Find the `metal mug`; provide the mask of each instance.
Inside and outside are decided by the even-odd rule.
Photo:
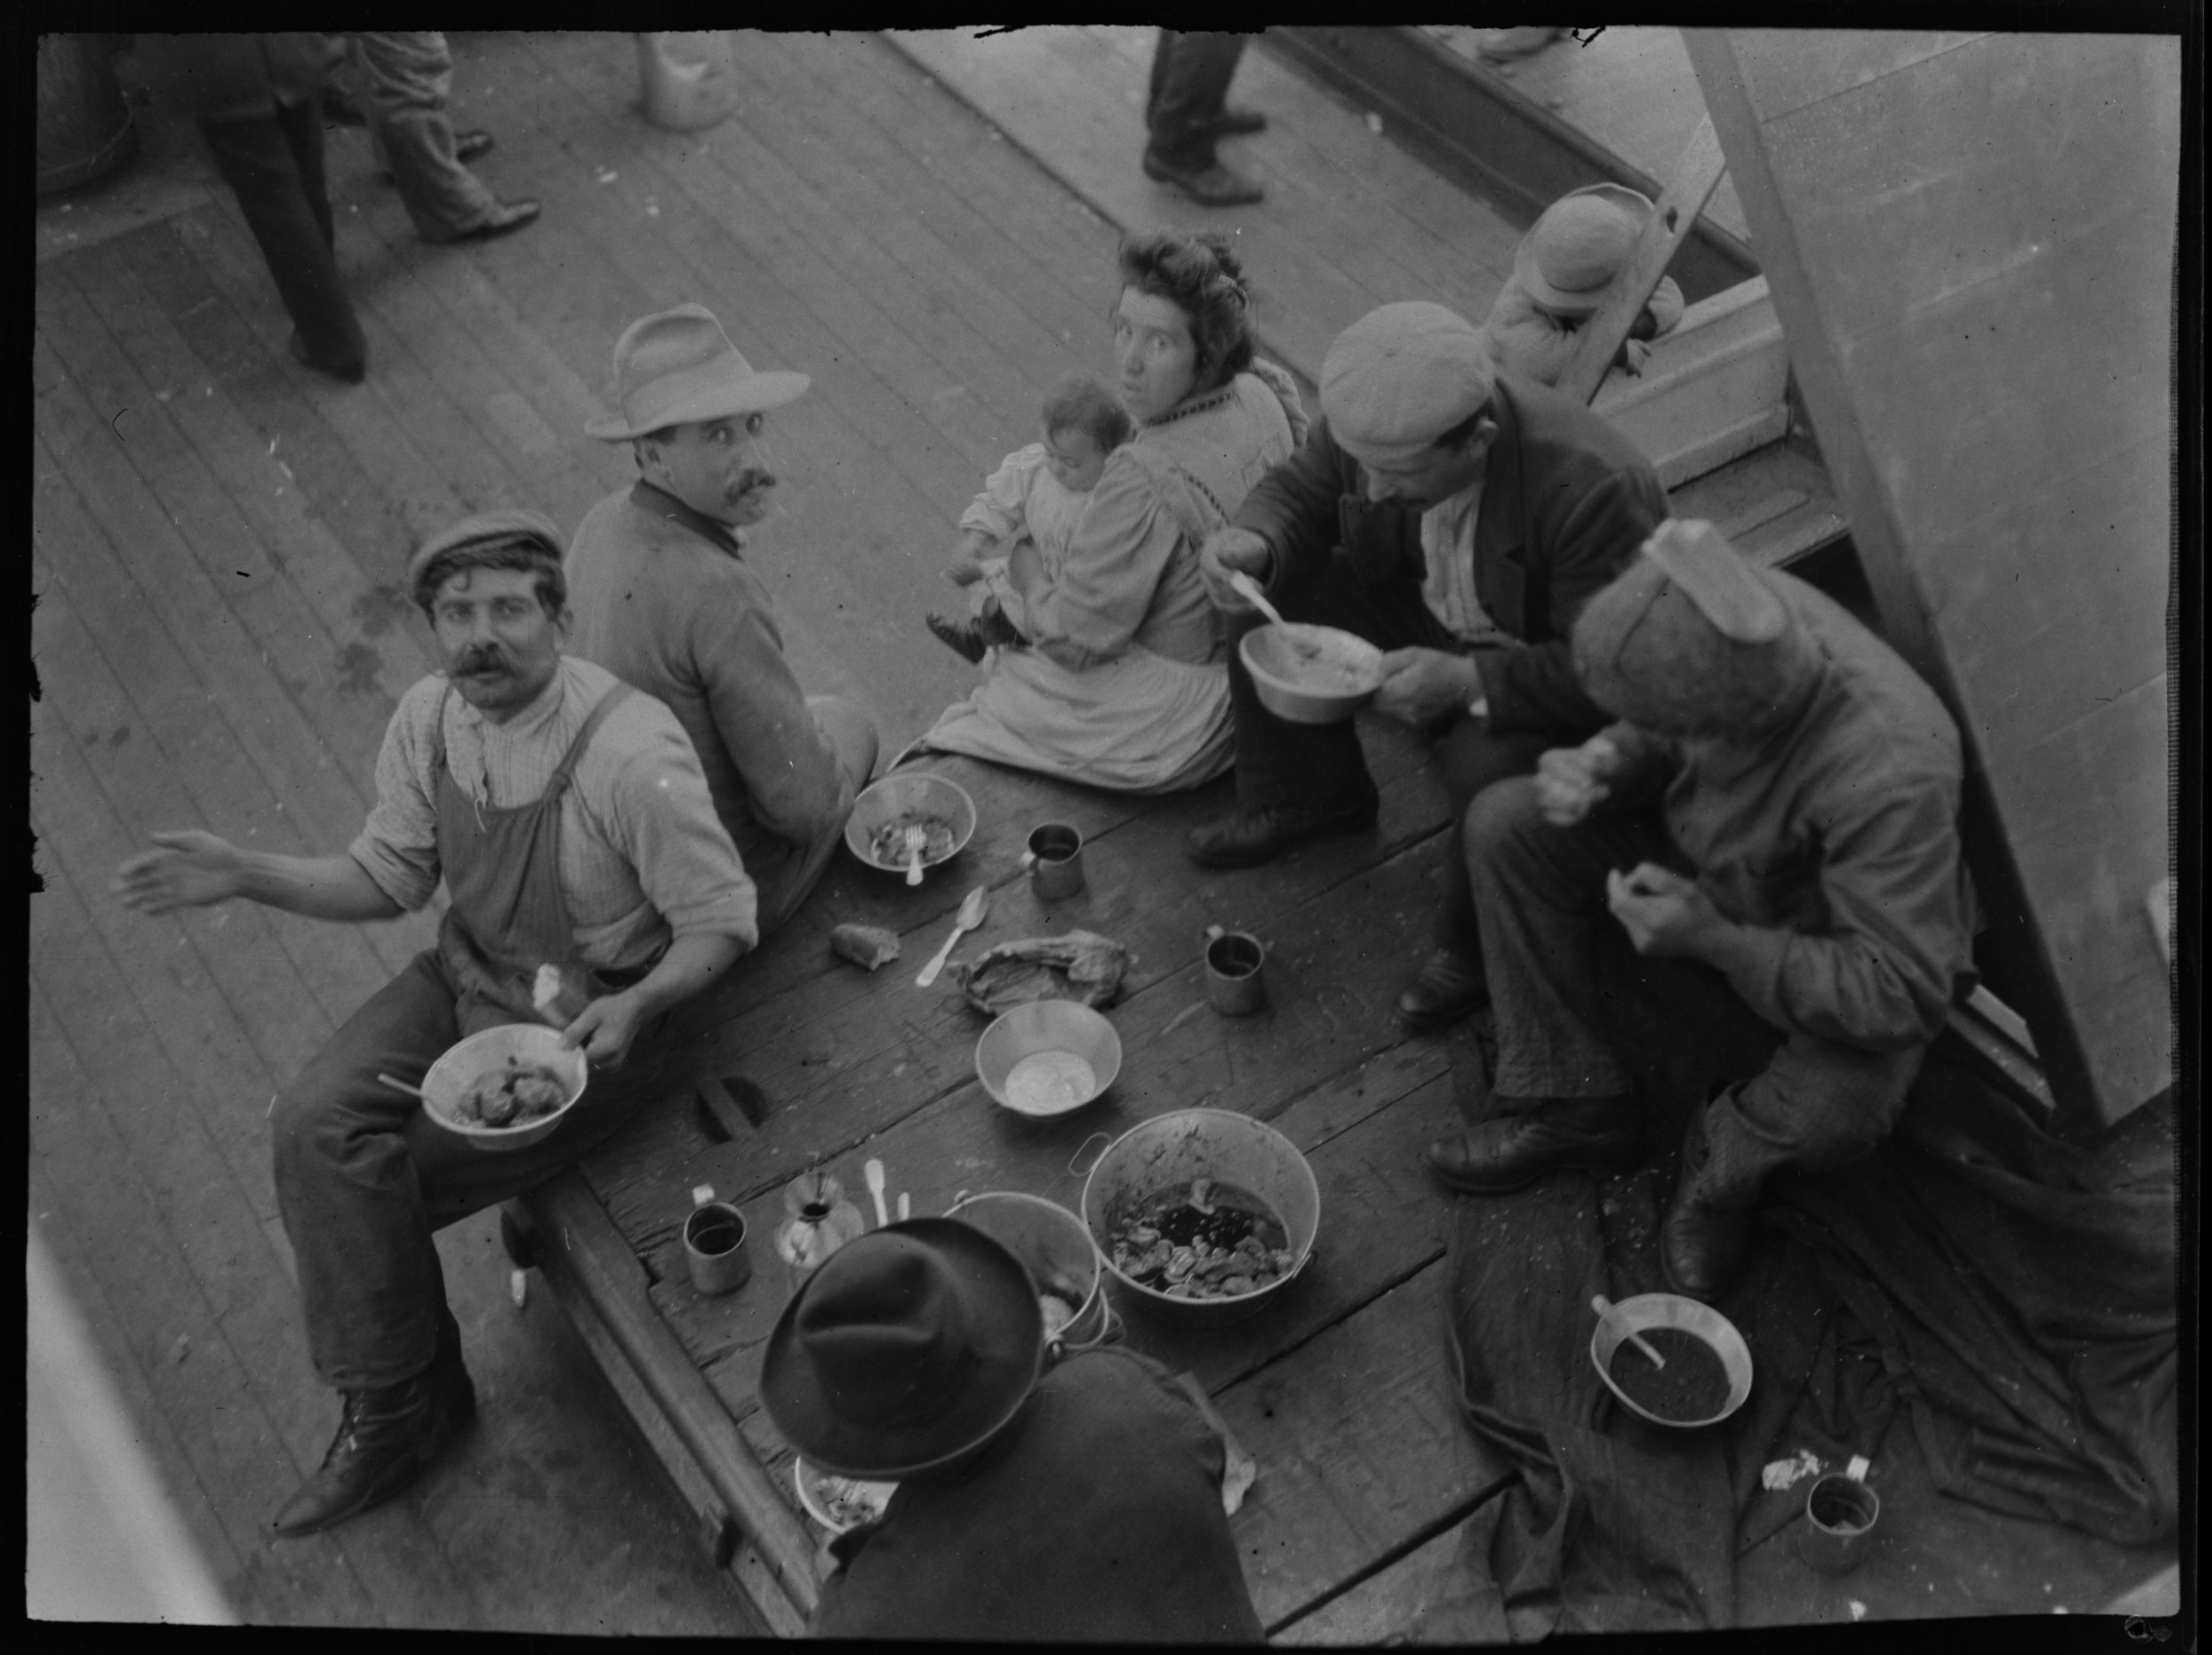
[[[1212,926],[1206,932],[1209,941],[1204,955],[1209,1004],[1221,1015],[1234,1017],[1256,1013],[1267,1004],[1263,974],[1265,948],[1256,936]]]
[[[1871,1545],[1880,1507],[1878,1497],[1863,1481],[1865,1461],[1855,1459],[1850,1470],[1820,1476],[1809,1490],[1804,1520],[1797,1537],[1797,1548],[1805,1563],[1825,1575],[1842,1575],[1859,1566]]]
[[[1054,901],[1071,897],[1086,887],[1081,859],[1082,835],[1075,827],[1063,823],[1047,823],[1032,830],[1021,864],[1030,871],[1033,891],[1041,900]]]
[[[703,1296],[718,1296],[733,1292],[751,1277],[751,1262],[744,1246],[747,1227],[741,1212],[731,1204],[716,1200],[711,1186],[702,1185],[693,1189],[694,1210],[687,1216],[683,1228],[683,1242],[689,1274],[695,1289]]]

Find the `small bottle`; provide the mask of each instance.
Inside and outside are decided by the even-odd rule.
[[[845,1197],[839,1181],[817,1170],[810,1170],[787,1185],[783,1201],[788,1216],[776,1237],[777,1251],[786,1264],[794,1294],[833,1252],[865,1231],[865,1221],[859,1209]]]

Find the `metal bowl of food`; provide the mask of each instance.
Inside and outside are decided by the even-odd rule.
[[[497,1152],[517,1150],[549,1136],[585,1091],[589,1070],[581,1048],[562,1048],[561,1031],[546,1025],[518,1023],[495,1027],[468,1036],[448,1050],[425,1074],[420,1089],[424,1108],[433,1121],[480,1151]]]
[[[1320,1215],[1318,1184],[1303,1156],[1286,1137],[1263,1123],[1229,1110],[1194,1109],[1164,1114],[1134,1127],[1110,1144],[1088,1174],[1082,1195],[1081,1215],[1116,1283],[1138,1307],[1164,1321],[1199,1327],[1225,1326],[1258,1312],[1302,1274],[1312,1259]]]
[[[1746,1342],[1725,1316],[1700,1302],[1671,1293],[1650,1293],[1614,1303],[1610,1316],[1601,1316],[1591,1340],[1591,1359],[1604,1383],[1630,1412],[1653,1423],[1677,1428],[1697,1428],[1719,1422],[1735,1413],[1747,1397],[1753,1380],[1753,1362]],[[1628,1338],[1632,1332],[1643,1336],[1666,1361],[1660,1369]]]
[[[1245,634],[1238,648],[1263,707],[1283,720],[1299,724],[1323,725],[1343,722],[1371,700],[1381,681],[1381,650],[1367,641],[1339,628],[1298,622],[1265,625]]]
[[[1012,1112],[1035,1119],[1048,1119],[1079,1110],[1102,1094],[1117,1077],[1122,1058],[1120,1038],[1110,1020],[1097,1011],[1071,1000],[1048,999],[1018,1005],[994,1020],[978,1041],[974,1059],[979,1080],[994,1100]]]
[[[860,792],[844,828],[845,842],[855,857],[868,866],[902,874],[910,864],[904,839],[908,828],[921,828],[924,835],[920,862],[924,870],[950,859],[964,847],[975,831],[978,817],[972,799],[958,784],[928,771],[909,771],[887,775]]]
[[[1048,1351],[1052,1356],[1098,1343],[1118,1323],[1107,1305],[1103,1264],[1080,1217],[1055,1202],[1018,1191],[986,1191],[961,1197],[945,1215],[969,1224],[997,1240],[1027,1268],[1039,1288]]]
[[[848,1478],[826,1473],[809,1465],[803,1459],[795,1458],[793,1465],[795,1485],[802,1505],[810,1518],[838,1535],[880,1519],[899,1484],[895,1482],[878,1482]]]

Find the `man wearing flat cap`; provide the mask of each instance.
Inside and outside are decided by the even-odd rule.
[[[1482,333],[1442,305],[1415,302],[1380,306],[1344,332],[1325,358],[1320,388],[1323,413],[1302,450],[1256,484],[1228,528],[1208,539],[1201,562],[1216,601],[1242,629],[1258,619],[1226,581],[1233,570],[1256,580],[1288,620],[1341,627],[1386,650],[1376,710],[1429,731],[1457,814],[1491,782],[1529,771],[1541,750],[1594,732],[1605,720],[1574,677],[1565,639],[1580,606],[1624,565],[1667,511],[1653,470],[1626,439],[1578,403],[1494,371]],[[1190,854],[1206,866],[1250,866],[1307,838],[1371,827],[1379,803],[1353,725],[1303,726],[1277,719],[1260,704],[1239,650],[1230,652],[1239,808],[1190,835]],[[1431,955],[1398,999],[1399,1016],[1414,1029],[1440,1027],[1479,1007],[1487,993],[1455,821]]]
[[[470,518],[434,536],[411,559],[411,592],[429,620],[443,669],[407,691],[389,722],[377,765],[375,804],[347,851],[304,858],[245,850],[203,831],[156,834],[159,850],[123,865],[113,887],[128,904],[152,914],[241,897],[313,918],[360,923],[424,907],[442,880],[450,900],[435,943],[352,1014],[275,1102],[274,1186],[294,1255],[313,1366],[343,1397],[341,1424],[323,1462],[273,1520],[280,1536],[314,1534],[399,1494],[442,1453],[473,1414],[475,1398],[443,1288],[434,1231],[540,1183],[611,1132],[677,1077],[663,1038],[666,1012],[722,973],[757,940],[754,890],[718,820],[690,743],[667,708],[560,649],[568,618],[558,530],[536,513],[503,510]],[[586,1087],[548,1137],[488,1154],[434,1121],[384,1075],[411,1087],[461,1038],[500,1024],[551,1021],[589,1064]]]
[[[1751,1237],[1751,1210],[1767,1177],[1783,1167],[1824,1171],[1873,1149],[1895,1122],[1925,1049],[1970,977],[1973,905],[1956,832],[1962,763],[1956,727],[1935,695],[1895,653],[1838,605],[1798,579],[1752,566],[1708,523],[1669,521],[1643,546],[1643,556],[1585,606],[1572,633],[1573,658],[1587,691],[1618,720],[1580,746],[1543,753],[1535,774],[1490,788],[1470,810],[1466,852],[1495,1007],[1499,1054],[1490,1119],[1431,1148],[1431,1165],[1455,1189],[1503,1194],[1555,1171],[1620,1172],[1641,1158],[1647,1120],[1631,1079],[1645,1055],[1622,1038],[1634,997],[1706,1051],[1729,1051],[1718,1087],[1692,1118],[1660,1243],[1663,1271],[1675,1290],[1709,1301],[1726,1291]]]
[[[835,850],[856,795],[873,771],[879,737],[869,715],[841,697],[804,696],[790,667],[765,583],[743,557],[744,530],[764,518],[775,481],[764,444],[769,415],[810,389],[805,374],[753,369],[706,308],[688,304],[633,323],[613,350],[617,412],[588,422],[588,435],[630,445],[640,474],[634,483],[599,502],[579,524],[568,557],[578,653],[667,704],[693,741],[718,814],[758,890],[761,935],[776,931],[818,881]]]
[[[786,1307],[764,1353],[759,1394],[770,1420],[810,1467],[838,1476],[898,1483],[880,1519],[837,1536],[830,1547],[836,1562],[809,1626],[811,1636],[972,1642],[1261,1643],[1262,1634],[1224,1510],[1225,1440],[1157,1364],[1120,1347],[1090,1348],[1046,1364],[1038,1288],[1025,1266],[990,1235],[951,1217],[905,1221],[862,1236],[833,1253]]]

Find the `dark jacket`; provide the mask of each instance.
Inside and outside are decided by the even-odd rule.
[[[205,119],[236,119],[272,114],[279,104],[292,107],[315,96],[345,55],[342,37],[318,33],[290,32],[250,34],[211,33],[144,36],[174,74],[178,89],[191,114]]]
[[[813,1636],[976,1641],[1261,1642],[1262,1635],[1220,1499],[1225,1451],[1219,1437],[1155,1362],[1118,1348],[1072,1355],[1044,1374],[1021,1413],[978,1459],[950,1473],[902,1482],[880,1523],[840,1537],[833,1548],[843,1566],[826,1582],[809,1629]]]
[[[1501,375],[1491,408],[1500,432],[1489,451],[1475,535],[1473,584],[1490,620],[1528,647],[1476,651],[1493,729],[1587,734],[1608,722],[1574,675],[1567,642],[1583,604],[1613,578],[1668,513],[1667,498],[1650,465],[1627,439],[1590,410],[1551,389]],[[1295,588],[1320,573],[1333,550],[1342,548],[1358,578],[1371,587],[1402,581],[1417,589],[1426,574],[1417,510],[1365,498],[1360,466],[1336,444],[1325,421],[1317,423],[1300,451],[1258,482],[1233,519],[1234,525],[1261,534],[1276,553],[1270,595]]]

